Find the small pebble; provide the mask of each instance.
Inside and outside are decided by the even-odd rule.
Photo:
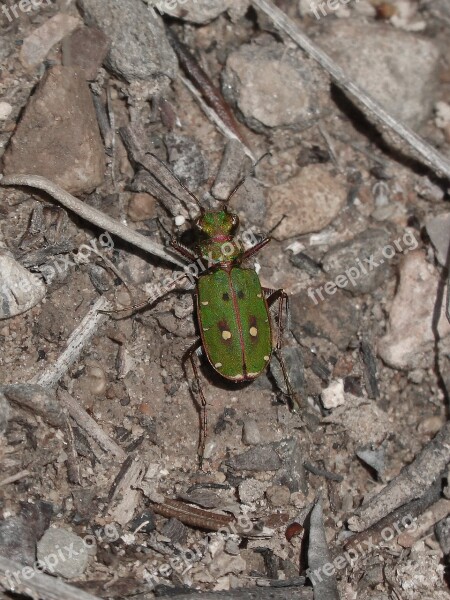
[[[415,540],[409,533],[405,532],[399,535],[397,539],[397,542],[401,547],[406,548],[411,548],[415,542]]]
[[[275,485],[270,487],[266,491],[266,496],[270,504],[274,507],[284,507],[288,505],[290,500],[290,491],[288,487],[281,485]]]
[[[249,418],[244,421],[242,439],[243,443],[247,445],[255,445],[261,443],[261,435],[255,420]]]
[[[337,379],[331,383],[328,387],[323,390],[322,389],[321,398],[324,408],[328,409],[332,409],[345,404],[344,382],[343,379]]]
[[[438,416],[431,416],[421,421],[418,426],[417,429],[418,432],[430,435],[434,435],[440,430],[444,423],[443,419]]]
[[[225,547],[225,552],[228,554],[235,556],[239,555],[240,552],[239,545],[235,540],[231,539],[226,542]]]
[[[8,102],[0,102],[0,120],[6,120],[12,112],[13,108]]]
[[[156,213],[156,199],[148,193],[136,193],[131,196],[128,208],[128,215],[131,220],[136,222],[154,218]]]
[[[254,502],[262,498],[266,489],[268,484],[254,479],[245,479],[239,486],[239,497],[241,501],[245,504]]]
[[[69,531],[59,528],[53,528],[47,530],[37,545],[37,559],[46,563],[46,571],[63,577],[68,579],[72,579],[81,576],[87,568],[89,555],[85,544],[82,538]]]

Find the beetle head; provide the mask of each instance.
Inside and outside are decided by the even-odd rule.
[[[239,219],[237,215],[226,210],[221,210],[219,211],[211,211],[202,213],[196,220],[195,225],[203,234],[209,238],[224,236],[233,236],[239,225]]]

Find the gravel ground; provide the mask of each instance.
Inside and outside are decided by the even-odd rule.
[[[41,561],[41,570],[98,597],[146,599],[201,590],[241,599],[257,585],[256,597],[370,599],[446,599],[450,540],[450,493],[447,484],[449,436],[446,428],[450,385],[450,325],[445,314],[450,237],[449,184],[353,104],[319,65],[246,0],[158,2],[135,0],[47,0],[30,5],[5,3],[0,14],[0,155],[3,177],[40,175],[140,235],[158,251],[149,253],[64,208],[48,194],[33,187],[0,187],[0,591],[0,598],[26,597],[26,574],[4,575],[1,556],[28,568]],[[198,337],[192,289],[178,289],[136,312],[95,313],[98,306],[119,310],[141,302],[167,286],[179,269],[165,250],[173,235],[192,248],[192,223],[198,211],[190,196],[151,154],[161,159],[206,208],[216,209],[246,173],[248,178],[230,202],[248,241],[270,233],[273,240],[248,262],[256,268],[264,288],[287,290],[291,313],[283,354],[302,409],[292,412],[279,363],[274,356],[269,369],[249,385],[228,383],[200,358],[201,385],[208,403],[208,432],[203,471],[197,459],[200,430],[198,391],[186,353]],[[450,13],[446,0],[358,0],[346,2],[277,1],[277,6],[387,111],[407,125],[450,161]],[[59,356],[90,327],[77,355],[49,382]],[[228,126],[225,136],[185,84],[187,79]],[[389,504],[374,497],[391,483],[400,500]],[[418,456],[425,456],[406,484],[398,475]],[[365,522],[364,506],[371,504],[375,515]],[[270,151],[252,172],[251,163]],[[334,559],[335,573],[323,571]]]

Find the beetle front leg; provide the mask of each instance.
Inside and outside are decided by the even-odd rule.
[[[170,242],[170,244],[175,251],[185,258],[186,258],[192,262],[194,262],[197,260],[197,256],[189,249],[178,241],[176,238],[172,238]]]
[[[271,241],[271,238],[265,238],[244,252],[241,258],[241,262],[246,260],[252,256],[257,253],[266,245]]]
[[[201,402],[200,411],[201,409],[201,425],[199,443],[199,467],[203,470],[204,455],[207,435],[207,403],[203,391],[199,374],[198,368],[195,362],[195,355],[198,355],[202,347],[201,339],[198,339],[188,351],[185,355],[184,360],[189,359],[191,363],[197,387]]]

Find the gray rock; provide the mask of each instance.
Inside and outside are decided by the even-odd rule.
[[[14,48],[14,46],[12,42],[12,38],[6,37],[6,36],[0,38],[0,62],[3,63],[8,57],[12,52]]]
[[[178,134],[173,133],[165,136],[165,143],[167,147],[169,156],[169,162],[174,173],[188,188],[192,192],[196,193],[200,185],[205,182],[208,176],[208,168],[206,162],[201,153],[200,148],[193,138]]]
[[[282,465],[280,458],[274,448],[273,444],[267,444],[265,445],[259,445],[252,448],[241,454],[232,457],[225,463],[234,470],[245,470],[258,472],[267,471],[277,471]]]
[[[290,381],[294,391],[299,397],[303,397],[304,387],[304,361],[301,349],[298,347],[283,347],[281,353],[284,360]],[[276,381],[278,387],[286,396],[288,393],[284,376],[278,357],[275,355],[270,363],[270,371]]]
[[[176,74],[177,62],[173,51],[165,35],[163,23],[161,19],[154,10],[149,10],[143,2],[134,0],[116,0],[108,4],[107,10],[104,0],[78,0],[78,4],[88,25],[95,25],[108,35],[111,41],[111,47],[106,60],[107,66],[115,73],[130,82],[134,80],[142,80],[148,83],[153,82],[155,91],[167,87]]]
[[[444,519],[438,522],[435,527],[436,535],[437,537],[444,555],[450,555],[450,515]]]
[[[45,563],[48,572],[70,579],[81,576],[87,568],[89,559],[88,550],[84,543],[83,539],[71,532],[60,528],[52,528],[47,530],[39,542],[37,548],[37,559]]]
[[[168,14],[189,22],[200,24],[205,24],[210,22],[227,10],[234,13],[233,15],[244,15],[248,6],[248,0],[178,0],[176,3],[171,0],[148,0],[150,5],[155,6],[161,14]]]
[[[248,125],[261,133],[269,128],[280,127],[303,128],[313,123],[322,111],[326,95],[321,93],[328,90],[328,82],[312,60],[305,58],[304,54],[296,50],[288,50],[284,44],[271,42],[267,45],[253,44],[244,45],[229,55],[223,75],[223,92],[229,101],[237,106]]]
[[[448,260],[450,247],[450,213],[445,213],[434,217],[427,218],[425,223],[427,232],[434,247],[436,252],[436,257],[438,261],[442,266],[446,265]]]
[[[347,197],[347,189],[343,181],[331,172],[330,168],[321,164],[314,164],[303,168],[300,173],[285,182],[270,189],[269,196],[269,208],[266,226],[268,230],[277,226],[272,235],[277,239],[282,240],[308,233],[320,231],[331,223],[345,204]],[[282,216],[286,217],[280,223]]]
[[[276,474],[273,480],[273,484],[279,484],[288,488],[290,492],[296,492],[300,491],[307,495],[308,490],[306,474],[303,464],[304,460],[302,450],[297,440],[293,438],[289,438],[279,442],[276,446],[276,450],[282,461],[282,468]]]
[[[283,485],[277,485],[269,487],[266,491],[266,496],[270,504],[274,507],[287,507],[290,501],[290,491],[288,487]]]
[[[38,27],[33,29],[29,35],[24,39],[20,51],[20,58],[22,63],[28,68],[37,66],[42,63],[51,49],[55,45],[81,25],[81,19],[61,12],[46,20]]]
[[[435,315],[436,306],[439,284],[439,275],[436,269],[428,263],[423,252],[418,250],[406,255],[400,264],[400,280],[396,295],[390,309],[387,334],[379,340],[378,347],[379,356],[389,365],[398,369],[411,369],[424,368],[433,364],[434,359],[435,329],[441,341],[450,335],[450,325],[447,321],[443,305],[439,315]],[[434,323],[437,316],[437,324]]]
[[[6,431],[8,424],[9,419],[11,410],[9,404],[6,399],[4,395],[0,391],[0,434],[2,434]]]
[[[389,244],[390,238],[389,233],[382,229],[368,229],[351,240],[337,245],[324,255],[322,266],[329,279],[336,281],[337,276],[345,276],[345,282],[341,279],[343,285],[339,285],[351,293],[357,295],[371,292],[380,286],[385,281],[389,267],[389,259],[383,255],[383,251]],[[392,256],[398,251],[394,248]]]
[[[229,140],[226,145],[215,181],[211,191],[215,198],[219,200],[226,200],[238,182],[240,178],[244,176],[244,170],[247,165],[250,171],[251,162],[244,152],[244,148],[241,142],[237,140]]]
[[[244,421],[243,430],[242,440],[244,444],[249,445],[258,445],[261,441],[261,435],[255,420],[247,417]]]
[[[30,173],[46,177],[73,194],[79,194],[90,191],[101,184],[103,180],[105,159],[96,116],[89,88],[85,80],[85,72],[79,68],[55,66],[47,72],[34,95],[30,98],[24,114],[16,130],[9,146],[3,158],[5,175]]]
[[[346,350],[351,339],[358,331],[361,313],[358,304],[347,295],[337,289],[332,295],[325,294],[323,286],[319,286],[315,289],[310,288],[309,292],[302,292],[291,297],[292,330],[296,336],[322,337],[332,341],[340,350]]]
[[[418,126],[427,119],[433,108],[434,94],[438,81],[439,50],[433,41],[411,33],[404,32],[386,25],[359,23],[353,20],[328,20],[325,33],[316,40],[344,70],[354,80],[388,111],[401,120],[412,126]]]
[[[262,498],[263,495],[268,486],[268,483],[260,481],[251,478],[247,479],[240,483],[239,488],[239,497],[241,501],[246,504],[252,503]]]

